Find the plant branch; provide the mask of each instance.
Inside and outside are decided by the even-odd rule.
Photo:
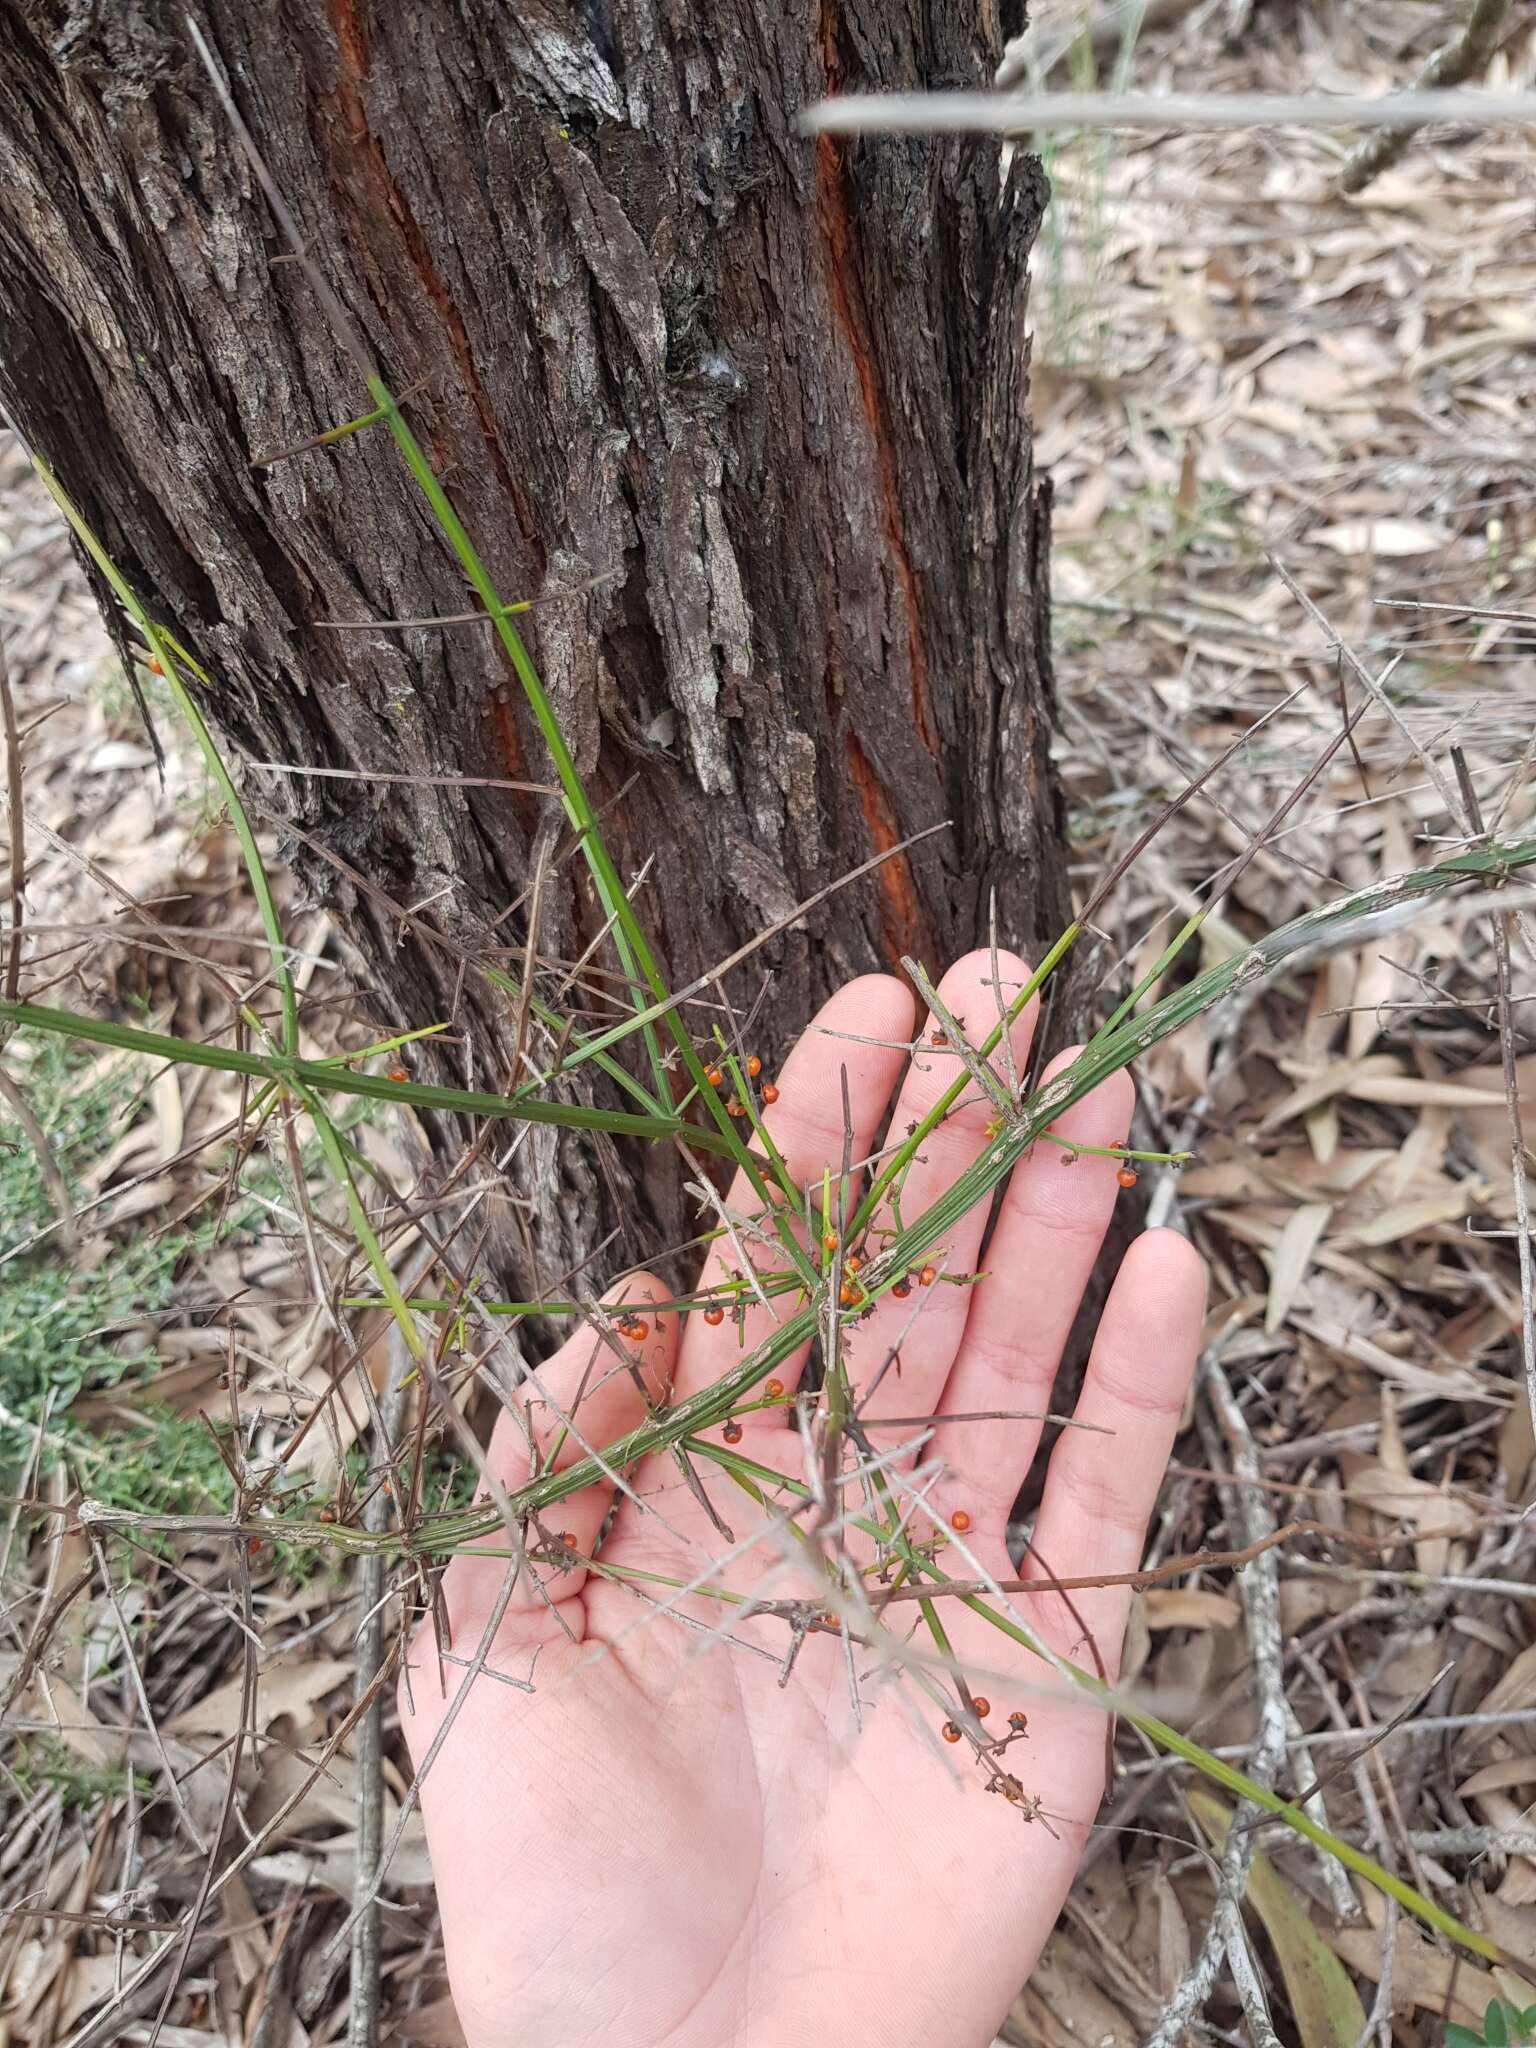
[[[1414,81],[1413,92],[1424,93],[1437,88],[1456,86],[1487,68],[1507,7],[1507,0],[1475,0],[1463,31],[1431,57]],[[1346,159],[1339,176],[1340,190],[1354,195],[1404,155],[1420,124],[1416,121],[1379,129],[1355,147]]]

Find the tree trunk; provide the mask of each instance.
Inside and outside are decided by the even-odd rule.
[[[808,141],[795,132],[800,108],[833,90],[974,86],[990,77],[1005,27],[992,0],[417,0],[201,0],[196,12],[314,257],[375,353],[505,596],[544,599],[530,619],[532,647],[626,874],[655,861],[638,903],[673,982],[690,978],[875,851],[949,821],[761,951],[731,986],[743,1006],[772,982],[751,1042],[770,1058],[840,978],[915,953],[933,966],[984,937],[991,892],[1006,939],[1038,950],[1067,917],[1059,810],[1048,758],[1047,497],[1031,467],[1025,272],[1045,193],[1036,161],[967,140]],[[284,249],[185,36],[183,0],[11,0],[0,59],[0,395],[137,589],[211,670],[210,714],[247,761],[544,781],[549,764],[493,633],[481,626],[336,632],[322,622],[434,617],[467,609],[465,586],[382,427],[262,465],[369,403],[308,282]],[[255,800],[296,828],[285,848],[311,894],[338,907],[392,1021],[452,1020],[458,1037],[424,1074],[500,1086],[511,1056],[510,1005],[424,930],[474,954],[527,939],[519,898],[559,809],[549,798],[451,786],[251,775]],[[625,1261],[686,1233],[674,1162],[533,1133],[512,1162],[497,1263],[546,1285],[621,1221]],[[541,893],[539,952],[575,960],[599,925],[578,859],[554,869]],[[386,904],[429,906],[405,929]]]

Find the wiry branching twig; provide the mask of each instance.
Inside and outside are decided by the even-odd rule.
[[[0,714],[3,718],[6,748],[7,799],[10,872],[8,878],[9,915],[4,982],[4,992],[9,1001],[18,999],[23,941],[23,897],[26,859],[21,740],[4,647],[0,642]]]
[[[1418,760],[1440,796],[1448,818],[1454,821],[1458,816],[1457,801],[1443,770],[1413,733],[1384,687],[1386,678],[1375,676],[1334,629],[1320,608],[1300,585],[1277,555],[1268,558],[1279,578],[1327,640],[1331,653],[1343,660],[1392,724],[1413,756]]]
[[[1219,1898],[1216,1917],[1233,1981],[1238,1993],[1249,2032],[1250,2048],[1281,2048],[1270,2016],[1266,1995],[1249,1947],[1238,1900],[1224,1887]]]
[[[1509,1119],[1512,1181],[1521,1308],[1520,1326],[1523,1369],[1532,1424],[1536,1430],[1536,1272],[1533,1267],[1529,1190],[1513,1009],[1509,912],[1496,914],[1492,927],[1501,1066]],[[1452,754],[1473,832],[1484,831],[1480,800],[1459,749]]]
[[[1457,86],[1486,68],[1507,9],[1507,0],[1475,0],[1463,31],[1433,55],[1414,81],[1414,95],[1426,94],[1437,88]],[[1405,153],[1419,123],[1414,121],[1381,128],[1354,148],[1340,172],[1339,187],[1347,195],[1359,192]]]
[[[108,1562],[94,1533],[88,1532],[89,1545],[112,1613],[124,1661],[124,1668],[152,1743],[160,1760],[166,1787],[188,1837],[200,1854],[207,1854],[209,1847],[191,1814],[177,1773],[166,1751],[163,1737],[153,1712],[134,1650],[128,1623],[112,1579]]]
[[[377,1885],[383,1822],[382,1695],[375,1680],[383,1662],[383,1604],[385,1561],[380,1553],[369,1553],[358,1561],[358,1593],[364,1616],[357,1638],[354,1707],[361,1707],[355,1750],[357,1769],[357,1886],[364,1900],[353,1929],[349,1981],[349,2048],[375,2048],[378,2030],[379,1968]],[[382,1472],[391,1469],[401,1406],[401,1385],[410,1367],[409,1354],[397,1328],[392,1328],[387,1346],[388,1382],[381,1399],[375,1433],[375,1461]],[[363,1525],[382,1531],[389,1514],[389,1496],[381,1485],[364,1505]]]
[[[1248,1823],[1258,1810],[1245,1802],[1237,1808],[1223,1848],[1216,1905],[1200,1950],[1179,1983],[1147,2048],[1173,2048],[1210,1995],[1222,1955],[1244,1947],[1238,1915],[1256,1842]],[[1258,1727],[1244,1767],[1256,1784],[1269,1789],[1285,1757],[1287,1729],[1283,1681],[1277,1574],[1272,1550],[1264,1550],[1240,1582],[1258,1693]],[[1235,1449],[1253,1445],[1213,1346],[1201,1359],[1197,1383]],[[1225,1503],[1229,1527],[1259,1543],[1275,1532],[1262,1490],[1250,1486],[1227,1489]],[[1257,1478],[1256,1456],[1251,1473],[1239,1475]]]

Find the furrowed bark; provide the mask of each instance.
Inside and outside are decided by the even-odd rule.
[[[987,0],[716,0],[705,10],[641,0],[463,0],[449,11],[340,0],[208,0],[197,16],[317,260],[407,408],[504,597],[548,600],[523,623],[625,874],[658,857],[639,904],[672,978],[686,980],[836,875],[922,826],[953,821],[772,946],[731,990],[745,1004],[770,970],[774,990],[753,1043],[770,1059],[838,980],[911,954],[933,965],[983,938],[992,888],[1005,940],[1038,953],[1067,919],[1059,807],[1049,763],[1048,500],[1031,464],[1025,268],[1046,192],[1037,164],[1021,154],[1003,182],[994,142],[803,140],[795,116],[828,91],[984,83],[1001,53],[1002,27]],[[488,629],[328,632],[317,621],[433,616],[465,609],[464,584],[379,427],[258,469],[252,462],[364,412],[369,399],[272,224],[189,47],[179,0],[16,0],[0,48],[0,400],[71,493],[131,582],[217,678],[207,710],[246,760],[545,780],[548,763]],[[467,948],[518,943],[521,917],[491,925],[527,885],[547,800],[495,791],[251,775],[261,801]],[[626,1263],[687,1228],[673,1159],[533,1131],[513,1163],[493,1261],[532,1289],[572,1266],[618,1221]],[[361,945],[387,1018],[458,1027],[423,1078],[499,1087],[514,1043],[513,1009],[292,838],[292,864]],[[541,948],[574,959],[600,923],[577,861],[551,873],[542,889]]]

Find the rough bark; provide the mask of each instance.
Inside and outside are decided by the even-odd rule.
[[[1039,948],[1065,919],[1060,823],[1048,759],[1047,498],[1031,466],[1025,271],[1045,192],[1037,164],[1021,154],[1002,183],[994,144],[904,139],[842,145],[796,135],[798,109],[832,89],[973,86],[991,76],[1007,26],[990,0],[442,0],[202,0],[197,15],[317,259],[409,410],[505,596],[606,581],[530,614],[533,648],[627,872],[657,857],[641,905],[671,975],[689,978],[816,888],[917,828],[951,823],[770,947],[734,993],[774,984],[755,1042],[770,1056],[835,981],[911,951],[933,963],[983,936],[991,890],[1008,940]],[[381,429],[259,469],[252,462],[359,413],[368,402],[302,274],[282,248],[187,43],[180,0],[9,0],[0,51],[0,397],[143,593],[217,678],[209,709],[246,760],[541,779],[548,763],[489,630],[328,632],[317,621],[430,616],[465,609],[464,585]],[[548,801],[488,791],[253,777],[260,800],[472,952],[524,886]],[[547,1280],[622,1217],[627,1258],[682,1228],[673,1162],[533,1137],[514,1163],[501,1262]],[[499,1082],[510,1051],[507,1005],[292,838],[292,859],[314,895],[337,903],[393,1016],[457,1021],[456,1074]],[[574,958],[596,929],[591,896],[570,864],[544,890],[543,949]]]

